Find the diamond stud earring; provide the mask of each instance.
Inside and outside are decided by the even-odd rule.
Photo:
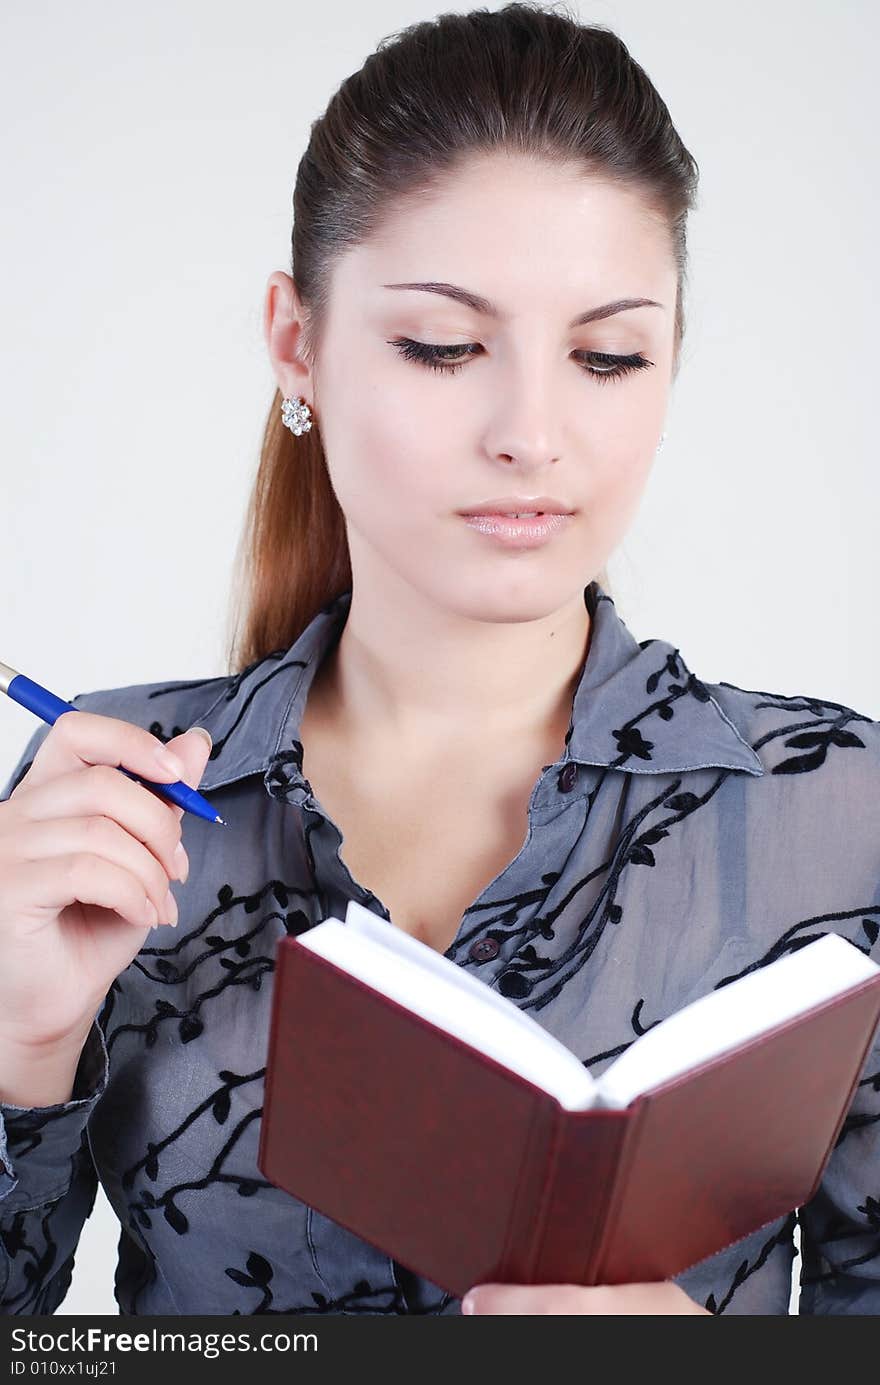
[[[292,399],[286,398],[282,401],[281,410],[283,424],[298,436],[311,429],[310,412],[309,406],[298,397]]]

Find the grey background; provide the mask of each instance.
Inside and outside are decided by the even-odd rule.
[[[0,658],[61,695],[164,678],[195,678],[223,673],[230,576],[273,384],[261,333],[262,296],[269,272],[288,265],[292,187],[309,128],[340,81],[390,32],[460,5],[385,0],[334,5],[153,0],[152,6],[7,2],[0,15],[0,159],[4,172],[0,246],[2,489],[0,523],[5,587]],[[835,700],[880,719],[880,660],[876,637],[876,519],[880,497],[873,409],[876,395],[877,205],[873,92],[880,9],[871,4],[741,0],[737,6],[623,0],[578,6],[581,20],[613,27],[656,84],[701,171],[700,204],[690,223],[691,285],[683,360],[660,453],[638,516],[608,568],[617,607],[637,638],[668,638],[704,680]],[[112,1286],[119,1226],[100,1192],[61,1313],[116,1314]],[[0,698],[0,762],[6,777],[35,726],[32,715]]]

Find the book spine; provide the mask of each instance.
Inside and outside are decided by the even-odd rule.
[[[594,1109],[587,1111],[571,1111],[556,1105],[551,1144],[545,1162],[546,1176],[541,1196],[536,1202],[531,1238],[530,1283],[567,1283],[587,1286],[597,1282],[593,1276],[598,1257],[597,1249],[613,1207],[622,1154],[626,1147],[631,1118],[627,1110]]]
[[[544,1220],[542,1208],[554,1180],[561,1109],[557,1101],[543,1093],[535,1099],[514,1200],[511,1208],[500,1266],[494,1277],[499,1282],[534,1284],[540,1282],[534,1276],[540,1245],[540,1230]]]
[[[584,1283],[592,1286],[606,1282],[605,1270],[607,1249],[613,1242],[624,1203],[631,1165],[639,1145],[641,1125],[648,1105],[643,1099],[638,1099],[626,1112],[628,1118],[622,1126],[621,1137],[608,1190],[606,1212],[591,1249],[587,1273]]]

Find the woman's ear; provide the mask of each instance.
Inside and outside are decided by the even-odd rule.
[[[285,397],[312,397],[311,371],[302,356],[303,338],[306,314],[299,299],[293,279],[282,271],[273,271],[267,282],[263,308],[263,334],[277,384]]]

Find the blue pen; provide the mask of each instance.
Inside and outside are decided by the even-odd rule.
[[[51,725],[65,712],[82,710],[65,701],[4,663],[0,662],[0,690]],[[151,788],[186,811],[206,820],[225,826],[225,822],[216,812],[212,805],[196,790],[182,781],[167,783],[155,783],[145,779],[130,771],[117,767],[128,777]]]

